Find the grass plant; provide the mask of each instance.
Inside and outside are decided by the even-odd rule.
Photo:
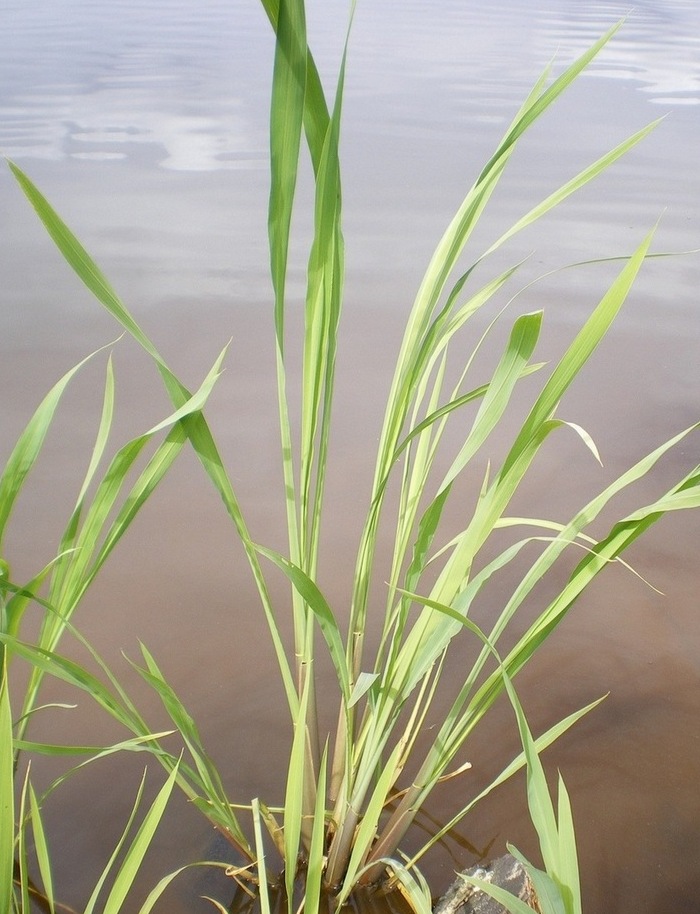
[[[560,786],[558,824],[546,804],[538,754],[593,706],[574,712],[533,742],[510,681],[540,648],[589,584],[663,514],[700,505],[700,466],[647,504],[609,524],[608,532],[593,538],[589,528],[606,520],[614,498],[653,471],[658,461],[696,427],[686,429],[639,461],[565,522],[509,516],[509,504],[555,431],[573,432],[596,458],[596,446],[583,428],[558,416],[560,402],[612,324],[649,252],[653,232],[643,238],[554,367],[534,361],[543,318],[541,311],[518,315],[489,378],[476,373],[475,356],[489,341],[490,329],[472,338],[472,353],[453,370],[473,316],[517,291],[518,263],[483,279],[491,255],[631,150],[655,125],[639,130],[536,204],[483,250],[470,252],[471,238],[519,142],[615,34],[617,25],[554,79],[548,67],[531,90],[439,241],[408,315],[384,415],[366,517],[359,541],[349,606],[331,606],[319,586],[319,561],[344,276],[340,142],[346,50],[340,62],[337,82],[328,100],[308,45],[304,0],[261,0],[276,34],[270,125],[271,181],[268,218],[280,436],[288,541],[287,555],[255,542],[202,409],[220,366],[218,361],[197,393],[191,394],[145,334],[93,259],[27,175],[14,162],[8,165],[54,242],[81,281],[153,360],[173,404],[170,418],[118,452],[88,508],[85,496],[103,453],[112,401],[109,373],[103,420],[83,488],[54,562],[9,599],[1,635],[8,655],[27,659],[36,668],[21,721],[35,706],[40,678],[48,672],[88,692],[150,750],[242,858],[234,876],[257,886],[264,914],[273,908],[269,886],[281,880],[288,910],[316,914],[324,892],[339,908],[357,887],[390,879],[422,913],[429,893],[417,865],[438,835],[409,860],[400,854],[401,843],[438,782],[467,769],[460,760],[473,732],[505,689],[515,706],[524,752],[459,809],[446,828],[454,827],[483,796],[525,765],[547,869],[566,898],[575,899],[574,844],[566,794]],[[271,809],[259,798],[234,806],[187,710],[146,647],[138,671],[159,695],[188,752],[181,763],[150,730],[117,681],[103,668],[108,684],[58,653],[58,642],[87,587],[138,510],[187,440],[226,506],[250,565],[270,633],[289,711],[292,732],[283,809]],[[291,229],[301,151],[305,142],[314,175],[314,232],[308,255],[306,295],[302,314],[294,313],[286,290]],[[0,535],[59,393],[53,393],[0,483]],[[532,375],[544,378],[503,459],[483,462],[495,432],[509,421],[514,395]],[[320,730],[314,665],[321,644],[332,660],[338,687],[337,729],[331,734]],[[526,613],[526,602],[574,549],[581,558],[558,591],[513,640],[511,622]],[[480,491],[460,533],[447,537],[441,524],[461,478],[476,479]],[[483,631],[472,618],[491,582],[524,566],[519,581]],[[270,566],[283,572],[290,584],[293,642],[289,648],[266,581]],[[49,580],[44,630],[36,645],[20,639],[19,624],[27,601]],[[168,430],[110,526],[107,519],[128,470],[152,435]],[[443,676],[445,654],[457,637],[476,639],[476,658],[456,687]],[[298,416],[289,396],[288,324],[298,319],[304,328]],[[388,568],[376,568],[386,527],[391,526],[393,548]],[[467,428],[455,453],[450,453],[448,428]],[[436,696],[452,689],[449,703],[439,719]],[[369,620],[381,619],[378,643],[368,638]],[[373,587],[378,578],[387,582],[381,607]],[[22,721],[14,745],[25,746]],[[433,724],[429,745],[420,742]],[[566,914],[581,910],[567,901]]]

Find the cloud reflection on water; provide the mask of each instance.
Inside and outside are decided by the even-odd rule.
[[[153,159],[164,168],[189,171],[263,167],[266,160],[267,83],[272,51],[269,27],[257,6],[242,0],[214,0],[210,3],[140,0],[38,3],[15,2],[4,8],[0,58],[0,148],[10,157],[58,160],[68,157],[97,160],[137,157]],[[378,3],[359,8],[353,42],[348,94],[389,103],[393,118],[401,118],[401,105],[425,94],[427,118],[505,119],[536,71],[555,55],[564,62],[583,51],[607,25],[627,13],[627,4],[619,2],[581,4],[572,0],[558,0],[555,11],[542,0],[526,4],[512,0],[498,6],[439,0],[429,8],[415,0],[403,4],[399,21],[388,4]],[[620,34],[590,71],[598,77],[635,80],[652,101],[666,106],[700,103],[700,7],[692,0],[640,3]],[[313,37],[322,55],[341,38],[339,10],[311,1]],[[431,30],[425,28],[425,16],[430,15]]]

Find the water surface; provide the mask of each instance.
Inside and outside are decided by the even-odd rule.
[[[273,46],[265,17],[252,0],[118,0],[43,0],[30,4],[7,0],[0,18],[0,148],[34,177],[92,253],[183,380],[197,385],[229,338],[232,346],[208,413],[256,539],[284,547],[275,417],[270,295],[266,263],[267,103]],[[356,540],[393,356],[408,308],[435,242],[541,69],[556,55],[555,68],[571,60],[627,10],[626,4],[566,0],[406,3],[377,2],[359,3],[350,51],[343,145],[348,281],[322,582],[334,607],[347,601]],[[607,702],[545,756],[552,771],[561,768],[571,789],[579,832],[586,910],[625,914],[692,909],[699,894],[700,648],[697,558],[700,518],[669,517],[641,541],[630,558],[663,597],[620,568],[600,580],[521,678],[522,698],[535,731],[607,691]],[[99,578],[76,618],[83,631],[126,678],[159,727],[164,721],[120,656],[137,657],[139,638],[149,646],[196,719],[233,797],[278,802],[289,727],[255,590],[223,510],[192,457],[185,453]],[[521,284],[566,263],[631,251],[660,218],[655,251],[700,247],[700,10],[692,0],[641,2],[611,46],[523,144],[474,244],[484,244],[564,180],[649,120],[666,116],[654,134],[604,178],[513,244],[508,262],[528,256]],[[516,509],[561,520],[646,451],[700,418],[700,260],[689,257],[650,262],[618,323],[562,406],[562,415],[585,426],[600,446],[605,468],[599,469],[572,437],[544,454]],[[64,267],[7,174],[0,179],[3,219],[0,361],[4,455],[50,384],[75,361],[120,333]],[[13,524],[7,552],[17,578],[29,577],[51,554],[74,499],[98,419],[105,359],[96,359],[71,390]],[[117,758],[89,767],[47,803],[59,897],[80,908],[121,829],[141,775],[142,759]],[[501,852],[507,840],[535,854],[521,780],[512,782],[480,808],[425,865],[437,893],[450,882],[452,869]],[[605,289],[612,270],[560,273],[535,287],[515,308],[546,308],[543,356],[554,359]],[[144,430],[169,411],[155,372],[134,346],[124,339],[113,348],[118,387],[116,442]],[[516,745],[511,716],[506,706],[494,713],[467,751],[474,773],[437,793],[428,812],[442,822],[506,761]],[[217,850],[207,824],[177,799],[141,883],[143,891],[166,871]],[[311,3],[311,37],[323,75],[333,77],[343,39],[344,4]],[[67,712],[44,719],[45,739],[98,743],[123,736],[83,700],[78,717]],[[697,463],[697,436],[668,458],[635,498],[641,504]],[[199,894],[229,889],[191,877],[161,905],[167,912],[210,910]],[[295,260],[292,289],[302,290],[303,259]],[[49,778],[52,766],[38,764],[37,777]],[[308,208],[297,217],[302,233],[309,220]]]

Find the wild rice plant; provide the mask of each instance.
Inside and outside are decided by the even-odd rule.
[[[541,449],[558,429],[573,431],[596,457],[596,446],[580,426],[558,417],[558,404],[613,322],[648,254],[653,235],[643,238],[553,369],[533,360],[543,318],[541,311],[518,316],[489,377],[475,377],[474,358],[490,333],[474,337],[471,356],[460,363],[458,382],[449,382],[453,341],[462,340],[472,318],[516,282],[519,264],[481,280],[489,256],[610,166],[654,129],[645,127],[588,166],[514,222],[487,249],[467,254],[472,235],[521,139],[615,34],[617,25],[553,80],[548,67],[533,87],[439,241],[407,318],[385,412],[348,608],[329,605],[317,582],[344,273],[339,147],[346,53],[329,106],[307,41],[304,0],[262,0],[276,35],[270,126],[271,168],[269,232],[281,453],[289,546],[285,556],[254,541],[206,420],[199,409],[181,413],[190,396],[88,254],[29,178],[14,163],[9,166],[58,248],[86,286],[153,359],[179,418],[171,433],[187,437],[228,510],[251,567],[273,643],[293,728],[283,809],[274,811],[257,798],[247,804],[253,830],[247,830],[203,747],[196,726],[147,650],[140,673],[160,695],[191,756],[192,765],[181,765],[177,780],[243,857],[237,877],[257,882],[264,912],[272,906],[268,886],[282,870],[288,910],[316,914],[322,893],[330,894],[338,908],[356,888],[390,877],[422,911],[426,889],[416,865],[434,839],[409,861],[400,854],[401,843],[436,784],[460,770],[457,759],[481,719],[515,677],[561,621],[589,583],[663,514],[700,504],[700,466],[648,504],[614,522],[605,535],[593,539],[588,530],[616,496],[652,471],[659,460],[694,429],[686,429],[654,450],[586,504],[566,523],[508,516],[508,508]],[[292,217],[303,136],[314,173],[314,233],[308,256],[299,415],[294,415],[288,398],[287,279]],[[40,652],[6,636],[14,651],[86,689],[138,735],[143,725],[122,692],[117,702],[51,649]],[[573,548],[582,556],[564,584],[496,664],[492,656],[534,590]],[[520,381],[536,373],[544,379],[504,458],[479,470],[495,430],[502,426]],[[314,656],[319,633],[332,661],[338,684],[337,728],[334,734],[320,732]],[[472,620],[473,610],[490,582],[525,565],[525,569],[484,635]],[[266,582],[265,562],[281,570],[290,582],[294,644],[288,652]],[[459,535],[446,537],[442,523],[457,479],[478,478],[479,494]],[[444,658],[456,635],[470,635],[483,647],[456,687],[443,678]],[[447,827],[452,827],[489,791],[537,755],[523,729],[524,753],[459,810]],[[390,509],[389,491],[398,492],[390,567],[376,571],[381,525]],[[549,730],[534,745],[539,752],[589,709],[582,709]],[[457,424],[469,428],[456,455],[448,459],[446,430]],[[436,693],[452,688],[451,703],[436,723]],[[371,586],[379,575],[388,583],[381,609]],[[369,643],[368,626],[380,614],[379,643]],[[503,529],[525,532],[504,547],[499,535]],[[171,770],[175,760],[161,745],[152,749]],[[427,749],[420,748],[428,720],[433,724]]]

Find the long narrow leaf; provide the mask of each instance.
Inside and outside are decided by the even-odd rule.
[[[531,820],[538,835],[542,857],[548,874],[561,883],[559,852],[559,838],[556,818],[543,767],[521,705],[509,678],[504,671],[504,685],[515,713],[522,746],[525,754],[527,769],[527,796]]]
[[[472,885],[480,891],[491,897],[501,905],[504,909],[512,914],[532,914],[533,908],[507,890],[495,884],[483,879],[461,873],[460,878]],[[556,914],[547,910],[545,914]],[[559,914],[565,914],[563,908]]]
[[[287,896],[288,914],[293,914],[294,890],[303,824],[303,809],[306,783],[310,773],[307,769],[308,762],[307,743],[307,713],[311,682],[311,670],[307,670],[300,705],[298,718],[294,722],[294,732],[288,767],[284,807],[285,886]]]
[[[30,809],[36,856],[44,892],[51,914],[54,914],[55,908],[52,873],[48,845],[40,811],[40,807],[33,787],[29,783],[29,791]]]
[[[83,914],[94,914],[98,899],[117,860],[125,844],[132,825],[135,820],[143,792],[146,774],[145,771],[139,786],[138,791],[127,822],[117,843],[99,877],[96,883],[85,908]],[[104,914],[104,910],[100,913]]]
[[[32,468],[38,456],[62,395],[71,379],[87,362],[106,347],[102,347],[88,356],[72,368],[55,384],[44,398],[21,435],[10,456],[0,479],[0,548],[4,537],[6,525],[14,506],[17,497],[22,488],[25,478]]]
[[[12,909],[14,854],[14,767],[12,723],[6,668],[4,664],[0,677],[0,914],[10,914]]]
[[[150,807],[136,835],[130,845],[124,860],[115,878],[114,884],[103,909],[103,914],[120,914],[124,900],[131,888],[156,829],[162,817],[177,777],[179,765],[176,765]]]
[[[14,176],[63,256],[79,278],[107,310],[134,338],[154,360],[176,410],[190,397],[189,392],[168,367],[154,345],[130,314],[93,259],[44,196],[21,169],[13,163],[9,163]],[[192,446],[224,503],[241,539],[263,604],[291,712],[294,713],[298,702],[292,676],[275,619],[266,585],[234,490],[206,421],[199,412],[182,420]]]
[[[315,582],[300,568],[273,550],[257,545],[256,549],[263,555],[270,559],[289,579],[297,591],[314,614],[327,644],[345,701],[349,702],[350,696],[349,678],[340,629],[332,610]]]

